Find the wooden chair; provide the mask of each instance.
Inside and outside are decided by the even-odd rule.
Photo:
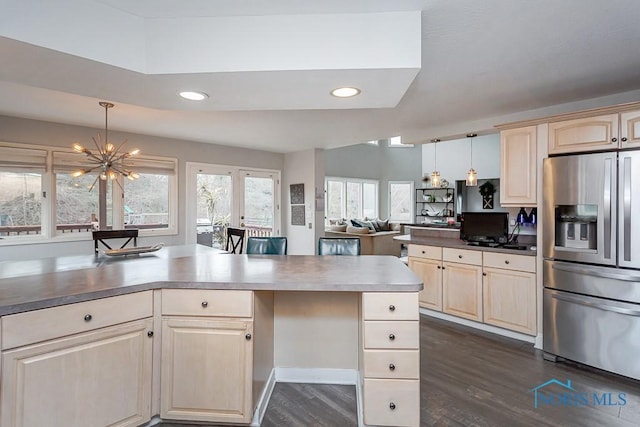
[[[360,238],[328,238],[324,237],[319,239],[318,250],[319,255],[351,255],[358,256],[361,252]]]
[[[225,250],[233,254],[241,254],[243,250],[245,233],[246,233],[246,230],[237,228],[227,227],[227,234],[226,245]]]
[[[127,240],[120,246],[120,250],[126,246],[133,240],[133,246],[136,247],[137,245],[138,229],[128,229],[126,230],[113,230],[97,231],[93,231],[94,249],[95,254],[98,255],[98,242],[102,243],[107,249],[112,249],[110,245],[103,240],[111,239],[121,239],[126,238]]]
[[[247,242],[246,254],[256,254],[279,255],[287,255],[287,237],[248,237]]]

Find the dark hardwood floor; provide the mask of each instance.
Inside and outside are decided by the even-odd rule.
[[[421,426],[560,426],[591,427],[640,426],[640,382],[576,364],[543,361],[542,353],[529,344],[421,315]],[[262,424],[266,427],[285,426],[315,426],[344,427],[357,425],[355,388],[351,386],[292,384],[278,383],[275,388]],[[573,389],[588,396],[611,392],[615,403],[618,393],[625,393],[626,405],[554,406],[544,405],[534,408],[533,388],[554,378],[564,383],[571,379]],[[174,427],[179,425],[164,423],[164,427]]]

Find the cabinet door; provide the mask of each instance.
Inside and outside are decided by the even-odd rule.
[[[477,321],[482,321],[483,316],[482,309],[482,266],[477,266],[464,264],[445,262],[443,265],[443,312],[465,318]]]
[[[147,336],[153,325],[151,318],[5,351],[2,355],[2,403],[0,426],[32,427],[51,426],[69,427],[138,426],[150,420],[152,349],[152,339]]]
[[[433,310],[442,311],[442,276],[441,261],[428,259],[417,259],[410,256],[408,263],[410,269],[424,282],[424,286],[423,290],[419,292],[419,302],[420,306]]]
[[[536,126],[501,131],[501,160],[500,201],[501,205],[535,206],[537,201],[536,193],[537,175],[537,136]]]
[[[549,129],[548,150],[549,154],[556,154],[600,150],[609,150],[618,148],[618,132],[619,118],[618,114],[611,114],[607,115],[551,123],[549,123]]]
[[[532,273],[492,268],[485,267],[483,274],[484,322],[493,325],[533,335],[537,334],[536,321],[536,275]]]
[[[640,147],[640,111],[632,111],[621,114],[621,147],[624,148]]]
[[[253,327],[251,321],[229,320],[211,320],[165,317],[162,322],[161,418],[228,423],[249,423],[252,418],[252,363],[253,341],[251,336]]]

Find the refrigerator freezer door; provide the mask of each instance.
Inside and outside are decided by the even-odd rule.
[[[619,220],[618,265],[622,267],[636,268],[640,268],[640,151],[619,152],[618,208]]]
[[[543,233],[543,254],[545,258],[608,265],[616,265],[617,195],[617,153],[610,152],[548,158],[543,161],[543,210],[545,219]]]

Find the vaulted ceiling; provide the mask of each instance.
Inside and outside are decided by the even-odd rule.
[[[640,24],[640,2],[628,0],[322,0],[281,0],[259,1],[217,0],[65,0],[3,0],[0,21],[0,114],[95,127],[104,123],[98,100],[114,101],[116,108],[110,112],[110,129],[282,152],[295,151],[314,147],[329,148],[400,135],[405,142],[421,142],[471,132],[487,132],[494,124],[570,111],[615,100],[634,101],[640,100]],[[345,100],[329,95],[332,89],[342,86],[358,86],[362,94]],[[176,92],[187,89],[205,92],[210,97],[200,103],[179,98]]]

